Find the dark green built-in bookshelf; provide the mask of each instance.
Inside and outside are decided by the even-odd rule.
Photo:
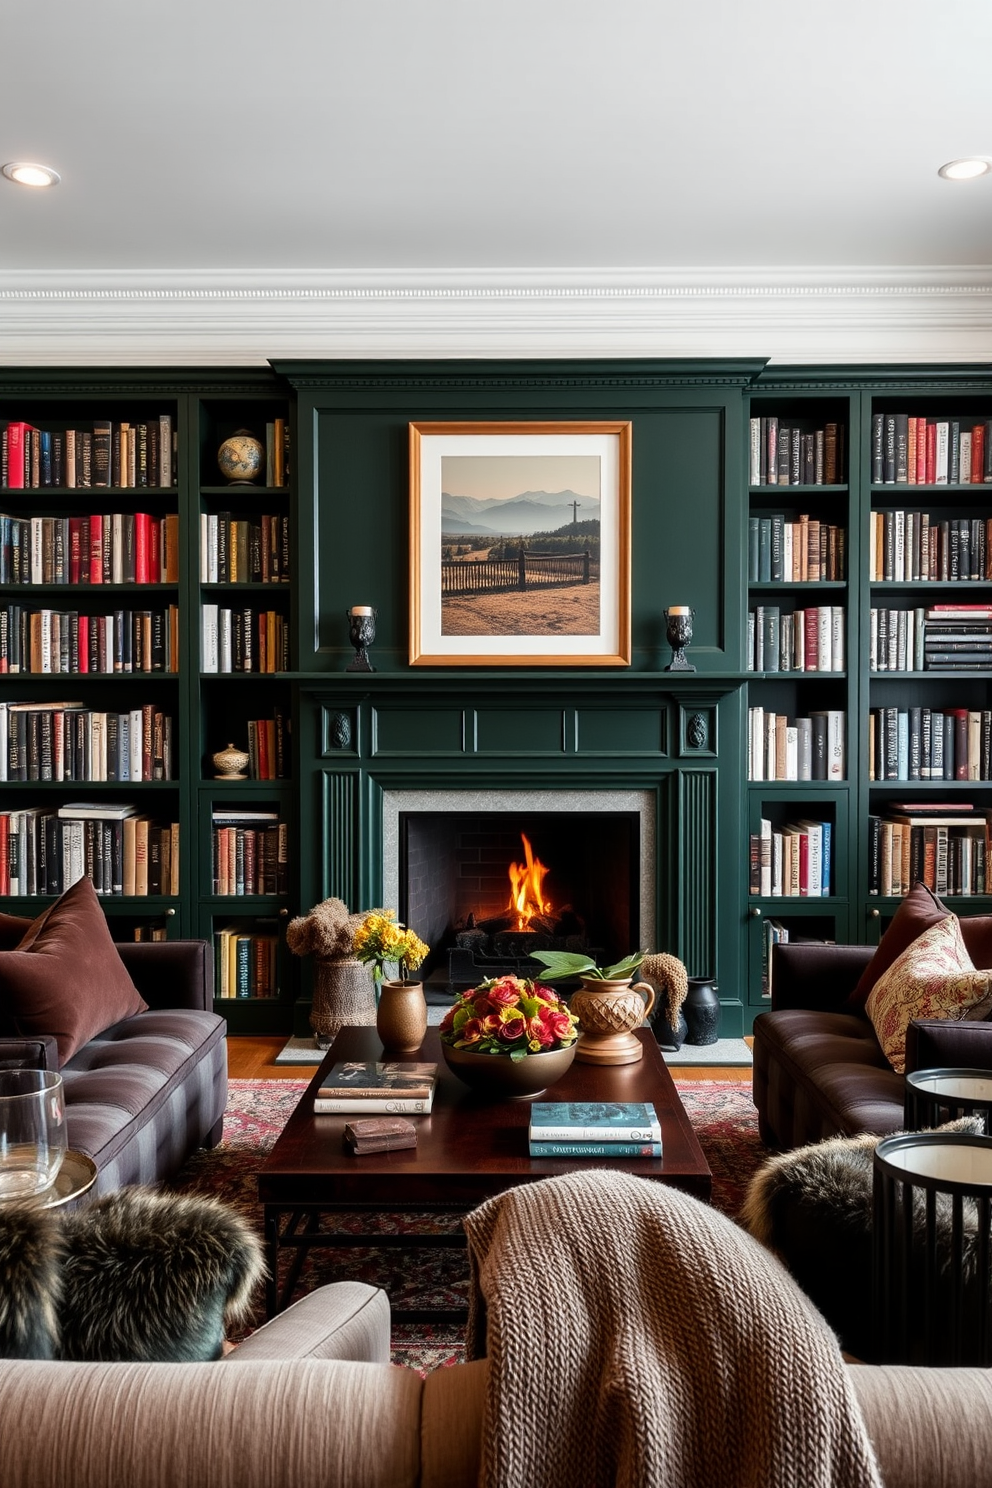
[[[14,419],[61,431],[97,418],[139,423],[167,414],[175,431],[174,485],[114,491],[107,512],[178,514],[177,571],[151,585],[52,586],[44,600],[67,611],[114,597],[113,609],[135,610],[146,589],[175,612],[175,672],[5,676],[0,697],[37,704],[80,698],[93,710],[120,713],[150,706],[170,718],[171,778],[136,781],[0,783],[0,811],[131,799],[145,817],[179,824],[179,881],[157,895],[104,897],[113,932],[241,938],[241,973],[272,982],[272,994],[218,1000],[235,1031],[304,1031],[310,966],[285,952],[285,923],[331,892],[358,909],[382,902],[390,802],[397,791],[640,792],[652,841],[654,943],[719,983],[725,1034],[744,1032],[765,1002],[763,967],[774,934],[873,942],[897,906],[898,895],[875,893],[869,861],[874,822],[898,803],[940,800],[992,809],[992,781],[872,779],[868,719],[963,708],[981,718],[992,705],[991,673],[982,668],[870,670],[868,649],[882,609],[917,612],[943,602],[981,603],[989,589],[981,578],[872,578],[873,518],[884,543],[909,512],[958,525],[970,538],[992,510],[985,483],[892,484],[872,478],[878,420],[927,419],[972,427],[992,416],[992,367],[774,369],[754,361],[355,362],[275,363],[271,370],[2,370],[0,424]],[[474,421],[628,419],[632,422],[631,667],[409,667],[408,424],[412,421]],[[816,897],[751,893],[751,842],[765,820],[774,831],[802,820],[830,825],[830,893]],[[755,708],[782,719],[777,758],[792,760],[794,721],[831,713],[846,719],[844,773],[815,780],[747,779]],[[261,879],[265,893],[220,894],[215,828],[239,820],[283,824],[281,876]],[[277,671],[203,670],[204,606],[270,618],[265,649],[278,638]],[[290,428],[288,485],[228,486],[215,458],[221,440],[244,427],[260,436],[279,418]],[[201,567],[201,536],[222,524],[248,555],[264,526],[279,548],[278,572],[256,561],[234,581]],[[93,489],[2,490],[0,513],[66,519],[95,511]],[[800,432],[789,444],[790,483],[769,483],[767,463],[751,468],[752,418]],[[378,610],[372,674],[351,673],[346,608],[367,603]],[[692,673],[670,673],[663,610],[673,603],[693,608]],[[256,766],[260,735],[271,778],[216,780],[211,756],[229,744],[249,748]],[[788,524],[790,569],[754,570],[755,520],[781,545]],[[756,668],[748,618],[759,609],[779,665]],[[806,649],[833,622],[831,671],[810,670]],[[832,531],[829,567],[809,563],[809,522]],[[0,606],[41,600],[41,587],[0,584]],[[5,898],[3,909],[37,914],[44,897]],[[959,912],[987,907],[989,895],[951,895]],[[805,526],[806,569],[794,544]]]

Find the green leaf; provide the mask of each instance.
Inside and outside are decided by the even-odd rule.
[[[547,968],[544,977],[545,981],[583,974],[590,974],[598,975],[594,960],[585,955],[574,953],[539,951],[533,951],[531,956]]]
[[[629,955],[621,961],[610,967],[602,969],[601,975],[605,979],[618,979],[624,976],[633,974],[643,960],[645,952],[637,952]]]

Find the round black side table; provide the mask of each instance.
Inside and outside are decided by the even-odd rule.
[[[883,1138],[875,1147],[872,1233],[875,1363],[990,1366],[992,1357],[992,1137],[927,1131]]]
[[[992,1071],[966,1068],[932,1068],[912,1072],[906,1076],[904,1113],[906,1129],[916,1131],[931,1128],[965,1115],[975,1114],[982,1116],[985,1134],[990,1134],[990,1116],[992,1112]]]

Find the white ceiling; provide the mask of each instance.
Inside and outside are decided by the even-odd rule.
[[[842,330],[873,324],[882,355],[992,358],[992,178],[952,185],[935,174],[946,159],[992,152],[990,0],[753,0],[526,0],[9,0],[3,8],[0,158],[47,162],[63,174],[56,190],[32,192],[0,181],[0,359],[77,359],[139,338],[141,359],[183,359],[196,336],[238,361],[288,354],[398,354],[418,348],[464,356],[474,336],[483,351],[716,351],[722,316],[729,353],[764,334],[767,354],[821,337],[820,355],[843,360]]]

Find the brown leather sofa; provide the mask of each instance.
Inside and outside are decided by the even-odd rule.
[[[884,1136],[904,1126],[904,1080],[888,1063],[864,1010],[848,1002],[876,951],[874,947],[814,944],[781,944],[773,948],[771,1010],[756,1017],[753,1030],[753,1092],[762,1140],[769,1146],[784,1150],[833,1136],[868,1132]],[[907,1037],[907,1071],[941,1066],[992,1069],[992,1022],[959,1022],[929,1018],[912,1022]]]

